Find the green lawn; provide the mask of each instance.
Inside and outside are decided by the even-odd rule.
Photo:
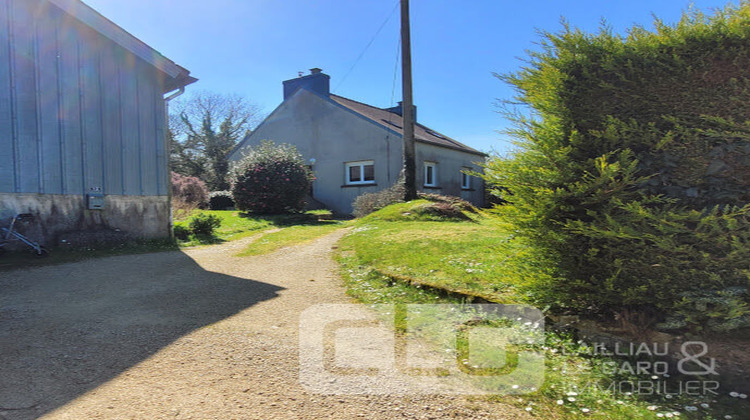
[[[534,260],[524,257],[529,251],[496,216],[482,212],[466,214],[468,220],[462,221],[421,213],[417,209],[425,204],[424,200],[393,205],[356,221],[352,230],[341,240],[337,256],[348,293],[363,303],[462,303],[476,296],[499,303],[523,303],[522,282],[531,281],[533,267],[519,266],[520,262]],[[541,388],[527,395],[490,397],[502,402],[515,405],[542,419],[649,419],[666,418],[703,419],[743,418],[740,400],[726,396],[678,396],[667,398],[663,395],[647,396],[613,392],[605,388],[616,381],[652,381],[651,375],[609,374],[604,367],[607,363],[622,363],[621,359],[591,355],[585,344],[565,334],[548,330],[543,345],[534,347],[545,356],[545,383]],[[672,381],[676,378],[659,377],[659,381]],[[489,353],[485,355],[490,360],[498,355]]]
[[[412,211],[413,207],[426,203],[423,199],[414,202],[394,205],[368,216],[357,222],[355,229],[341,241],[341,251],[349,251],[356,255],[357,263],[369,267],[387,276],[422,285],[441,288],[498,302],[510,303],[519,301],[514,285],[507,280],[518,278],[518,268],[505,264],[509,256],[525,252],[525,248],[516,241],[507,228],[495,218],[482,213],[470,214],[472,221],[434,221],[434,216],[421,217]]]
[[[267,230],[277,228],[281,230],[266,233],[257,240],[253,242],[239,255],[244,256],[257,255],[272,252],[281,248],[311,241],[321,236],[328,234],[351,223],[347,221],[331,220],[331,211],[323,210],[315,210],[301,214],[262,216],[255,216],[235,211],[196,211],[178,223],[188,226],[190,216],[200,213],[204,213],[217,216],[221,219],[221,226],[215,230],[214,235],[208,237],[200,235],[190,235],[188,239],[179,241],[181,247],[211,244],[234,240],[257,234]]]
[[[352,223],[345,221],[321,221],[314,224],[302,225],[298,225],[284,228],[278,231],[266,234],[249,245],[239,256],[246,256],[263,254],[275,251],[284,247],[306,243],[342,228]]]
[[[247,215],[237,211],[224,211],[196,210],[184,217],[183,219],[174,221],[175,226],[181,225],[188,228],[191,217],[200,213],[209,214],[218,217],[221,221],[221,226],[214,231],[214,235],[209,236],[203,235],[191,235],[186,239],[177,239],[178,244],[183,247],[212,244],[238,239],[255,234],[265,229],[271,228],[274,224],[270,217],[256,217]]]
[[[212,244],[235,240],[254,235],[271,228],[322,223],[329,223],[325,221],[318,221],[330,217],[330,212],[323,210],[312,211],[301,214],[279,215],[251,215],[237,211],[228,210],[224,211],[196,210],[180,220],[175,220],[175,225],[188,226],[191,217],[197,214],[202,213],[217,216],[221,221],[221,226],[215,230],[213,235],[209,236],[201,235],[190,235],[187,239],[178,240],[178,244],[183,247]]]

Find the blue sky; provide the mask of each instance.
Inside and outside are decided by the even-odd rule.
[[[282,81],[318,66],[331,76],[331,88],[334,93],[376,106],[387,107],[400,100],[400,73],[396,76],[395,95],[393,90],[399,39],[399,18],[396,0],[83,0],[89,5],[177,63],[189,69],[200,81],[189,89],[241,94],[269,113],[282,101]],[[559,31],[562,16],[573,25],[588,31],[596,31],[603,19],[620,34],[636,23],[650,28],[653,14],[667,22],[675,22],[689,5],[707,12],[728,4],[726,0],[542,0],[517,1],[495,0],[411,0],[414,95],[420,122],[480,150],[503,152],[509,148],[508,138],[498,132],[509,125],[497,111],[496,100],[512,98],[513,91],[491,74],[517,71],[527,49],[535,49],[540,38],[536,30]]]

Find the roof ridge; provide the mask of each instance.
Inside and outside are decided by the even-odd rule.
[[[441,147],[445,147],[462,150],[469,153],[479,154],[487,156],[486,154],[478,150],[466,145],[423,124],[416,122],[414,124],[423,130],[427,136],[434,137],[435,139],[424,138],[419,136],[415,132],[415,138],[420,141],[426,142]],[[403,117],[387,108],[381,108],[359,101],[331,93],[329,96],[335,101],[336,98],[366,107],[372,110],[388,113],[388,117],[395,116],[403,121]],[[403,131],[403,127],[396,124],[397,121],[386,120],[378,117],[365,115],[355,109],[349,108],[353,111],[363,115],[377,124],[382,125],[381,121],[393,125]],[[346,106],[344,103],[340,105]]]
[[[372,108],[378,109],[379,110],[386,111],[395,115],[399,115],[389,110],[391,108],[382,108],[372,105],[353,99],[336,94],[331,93],[330,96],[334,96],[353,102]]]

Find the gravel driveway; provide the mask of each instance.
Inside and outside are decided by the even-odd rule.
[[[300,312],[317,303],[350,303],[330,256],[332,247],[343,234],[342,230],[305,245],[280,250],[268,255],[241,258],[233,256],[252,238],[220,245],[175,252],[110,257],[62,265],[0,273],[0,419],[58,418],[65,419],[116,418],[276,419],[371,418],[527,418],[526,413],[510,406],[465,397],[362,395],[319,395],[304,389],[298,382],[298,325]]]

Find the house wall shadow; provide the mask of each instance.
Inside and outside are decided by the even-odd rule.
[[[36,418],[57,408],[108,381],[188,333],[231,316],[258,303],[274,298],[282,288],[253,280],[207,271],[182,252],[163,252],[102,258],[67,264],[0,273],[0,405],[0,418],[17,419]]]

